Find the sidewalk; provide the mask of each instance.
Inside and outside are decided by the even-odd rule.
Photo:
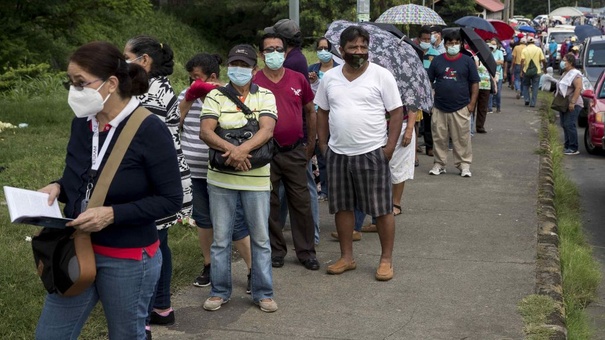
[[[388,282],[378,282],[373,278],[381,254],[377,233],[364,233],[362,241],[353,243],[357,269],[338,276],[326,275],[326,267],[340,257],[338,242],[332,240],[329,234],[335,230],[333,216],[328,214],[326,202],[320,202],[322,234],[316,253],[323,268],[313,273],[299,264],[292,249],[288,254],[285,267],[273,270],[275,297],[280,309],[274,314],[263,313],[252,303],[250,295],[245,294],[246,270],[242,260],[233,264],[233,293],[231,301],[216,312],[203,311],[202,303],[208,296],[209,288],[188,287],[172,297],[178,323],[171,327],[153,327],[153,339],[475,339],[523,339],[522,320],[516,309],[517,303],[524,297],[534,292],[537,218],[536,212],[539,136],[540,121],[536,111],[523,105],[523,100],[515,100],[513,91],[504,88],[502,113],[489,114],[486,123],[487,134],[476,134],[473,138],[474,161],[471,178],[462,178],[451,162],[447,167],[447,173],[439,176],[428,176],[433,159],[419,154],[420,165],[416,170],[415,179],[406,183],[402,215],[396,217],[396,237],[394,255],[395,278]]]

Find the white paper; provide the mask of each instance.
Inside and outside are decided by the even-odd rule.
[[[54,201],[52,205],[48,206],[48,194],[31,190],[17,188],[4,186],[4,191],[11,221],[13,223],[20,223],[57,228],[63,228],[70,219],[63,218],[57,200]]]

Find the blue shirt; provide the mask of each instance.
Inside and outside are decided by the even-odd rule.
[[[446,54],[439,55],[434,58],[427,72],[431,83],[434,83],[435,95],[434,106],[439,110],[450,113],[461,109],[470,103],[470,89],[473,83],[480,83],[480,80],[476,65],[472,58],[461,53],[452,58]]]
[[[549,45],[549,52],[552,56],[553,55],[556,53],[557,47],[558,46],[556,42],[555,41],[551,41]]]

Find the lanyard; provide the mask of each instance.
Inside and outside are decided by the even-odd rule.
[[[81,212],[85,211],[89,202],[93,187],[93,180],[98,170],[107,150],[116,129],[111,127],[106,139],[103,144],[99,152],[99,125],[97,120],[93,118],[91,121],[93,134],[91,154],[91,169],[89,173],[89,177],[85,197],[81,203]]]

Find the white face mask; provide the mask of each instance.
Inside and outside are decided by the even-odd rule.
[[[82,90],[78,90],[72,85],[70,88],[68,98],[68,103],[78,118],[83,118],[95,115],[99,112],[103,110],[105,102],[109,99],[111,93],[104,99],[98,91],[105,84],[106,80],[96,89],[84,87]]]

